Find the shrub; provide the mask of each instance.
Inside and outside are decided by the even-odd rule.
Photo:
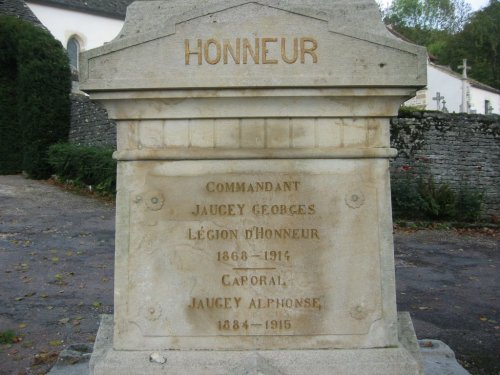
[[[456,217],[456,195],[447,184],[436,185],[432,177],[429,177],[425,180],[421,178],[418,182],[418,192],[424,203],[423,208],[422,206],[424,216],[433,219],[452,219]]]
[[[0,174],[11,174],[21,172],[22,154],[22,139],[17,118],[17,109],[16,102],[17,92],[16,87],[17,65],[16,59],[17,51],[17,43],[19,28],[10,21],[10,17],[0,16]]]
[[[47,150],[50,145],[67,139],[70,125],[70,98],[71,80],[68,58],[61,44],[52,37],[48,31],[36,27],[29,23],[13,17],[0,16],[0,46],[2,47],[0,55],[0,83],[4,86],[0,93],[0,100],[3,112],[5,102],[9,105],[9,113],[0,115],[2,134],[0,141],[0,148],[13,157],[9,158],[1,158],[9,161],[0,165],[0,171],[4,173],[24,170],[31,178],[45,178],[50,176],[51,172],[50,166],[47,162]]]
[[[404,173],[391,181],[392,212],[394,217],[404,219],[419,219],[424,218],[423,209],[425,202],[419,193],[416,182],[410,173]]]
[[[483,198],[483,194],[477,191],[465,183],[460,187],[459,191],[454,191],[446,184],[437,184],[432,177],[421,170],[408,168],[394,172],[391,184],[392,206],[394,219],[422,220],[449,220],[461,222],[472,222],[476,221],[480,218],[481,214]]]
[[[114,194],[116,189],[116,162],[112,157],[113,150],[109,148],[79,146],[71,144],[60,143],[50,147],[48,153],[48,162],[54,170],[56,175],[63,181],[70,182],[79,185],[92,186],[95,191],[102,194]]]
[[[483,206],[483,193],[475,191],[474,189],[466,185],[462,185],[458,193],[456,200],[456,216],[458,220],[468,222],[472,221],[476,221],[480,218]]]

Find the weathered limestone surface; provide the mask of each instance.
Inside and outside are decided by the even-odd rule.
[[[345,374],[394,375],[409,374],[422,374],[421,367],[422,359],[409,315],[403,313],[399,315],[398,328],[402,344],[397,347],[359,350],[350,349],[338,350],[296,350],[198,351],[136,351],[130,352],[112,350],[113,325],[111,317],[103,316],[90,365],[91,374],[121,374],[125,375],[148,374],[159,374],[236,375],[260,374],[271,375],[303,375],[307,373],[318,375]],[[150,359],[154,353],[156,361]],[[436,375],[440,372],[430,372]]]
[[[396,312],[388,160],[397,153],[389,145],[389,120],[397,111],[399,105],[425,83],[425,50],[391,37],[379,19],[375,1],[232,1],[139,1],[130,6],[125,27],[114,43],[83,54],[83,89],[105,105],[111,118],[117,121],[118,175],[115,299],[113,349],[107,348],[92,360],[93,374],[127,374],[116,359],[126,357],[139,368],[153,351],[179,350],[168,355],[184,373],[231,373],[302,374],[315,365],[319,373],[373,374],[378,373],[418,374],[422,370],[415,343],[403,345]],[[145,373],[159,373],[158,367],[149,367]],[[415,336],[408,322],[409,336]]]

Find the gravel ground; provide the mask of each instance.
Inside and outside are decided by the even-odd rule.
[[[97,331],[99,314],[112,312],[113,286],[114,206],[101,200],[64,191],[46,182],[27,180],[19,176],[0,176],[0,375],[45,374],[53,364],[59,352],[69,344],[93,342]],[[500,259],[498,231],[462,233],[455,231],[398,231],[395,236],[399,311],[411,311],[418,338],[441,339],[454,349],[460,362],[474,375],[500,375],[500,304],[498,298]],[[4,334],[10,331],[14,338]]]

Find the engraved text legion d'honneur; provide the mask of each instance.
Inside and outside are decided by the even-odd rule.
[[[287,245],[289,241],[316,242],[322,238],[320,229],[306,225],[294,227],[286,227],[287,217],[299,218],[298,222],[307,223],[307,219],[315,216],[317,212],[316,204],[312,202],[269,203],[266,194],[272,197],[286,196],[305,197],[301,192],[301,181],[292,180],[264,181],[229,181],[207,181],[202,188],[210,198],[210,203],[194,202],[189,213],[194,220],[205,221],[217,218],[241,218],[250,217],[267,221],[268,226],[239,226],[235,228],[208,227],[202,226],[186,228],[186,234],[188,241],[206,241],[216,245],[207,247],[215,250],[210,254],[219,265],[224,267],[217,279],[204,281],[217,283],[229,292],[224,296],[190,296],[188,309],[200,312],[210,312],[219,311],[220,319],[214,322],[219,332],[237,334],[264,334],[283,333],[294,330],[294,318],[286,319],[276,318],[276,312],[298,310],[303,311],[320,311],[323,307],[322,297],[313,294],[301,296],[287,297],[287,286],[290,286],[289,274],[282,272],[284,268],[289,269],[294,266],[294,250]],[[243,319],[229,319],[223,314],[236,310],[245,311]],[[247,250],[233,248],[237,241],[247,241],[256,245]],[[258,310],[270,312],[268,319],[259,318],[253,313]],[[228,194],[239,197],[246,196],[243,201],[228,202]],[[260,203],[253,200],[253,196],[262,198],[266,203]],[[236,294],[244,287],[246,296]],[[227,265],[231,266],[233,272],[227,272]],[[269,295],[262,295],[262,291],[266,291]],[[260,292],[251,294],[257,288]],[[221,199],[221,203],[217,203],[217,198]]]

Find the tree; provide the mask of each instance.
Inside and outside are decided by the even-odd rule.
[[[22,149],[21,138],[18,127],[16,99],[17,93],[16,87],[17,65],[16,57],[17,53],[17,36],[19,32],[19,28],[7,19],[0,16],[0,174],[11,174],[21,172],[22,156]]]
[[[403,28],[411,28],[422,31],[439,30],[454,33],[462,29],[470,15],[471,9],[470,5],[464,0],[394,0],[391,6],[385,12],[385,21],[396,29]]]
[[[61,44],[52,37],[49,32],[14,17],[0,15],[0,173],[6,174],[24,171],[32,178],[45,178],[51,175],[51,168],[47,161],[47,150],[50,145],[67,139],[69,129],[70,97],[71,79],[68,58]]]
[[[500,0],[490,0],[489,5],[473,15],[462,31],[453,36],[448,42],[446,47],[438,56],[440,63],[449,65],[456,70],[464,58],[468,60],[469,64],[472,68],[469,74],[473,78],[496,88],[500,90]]]

